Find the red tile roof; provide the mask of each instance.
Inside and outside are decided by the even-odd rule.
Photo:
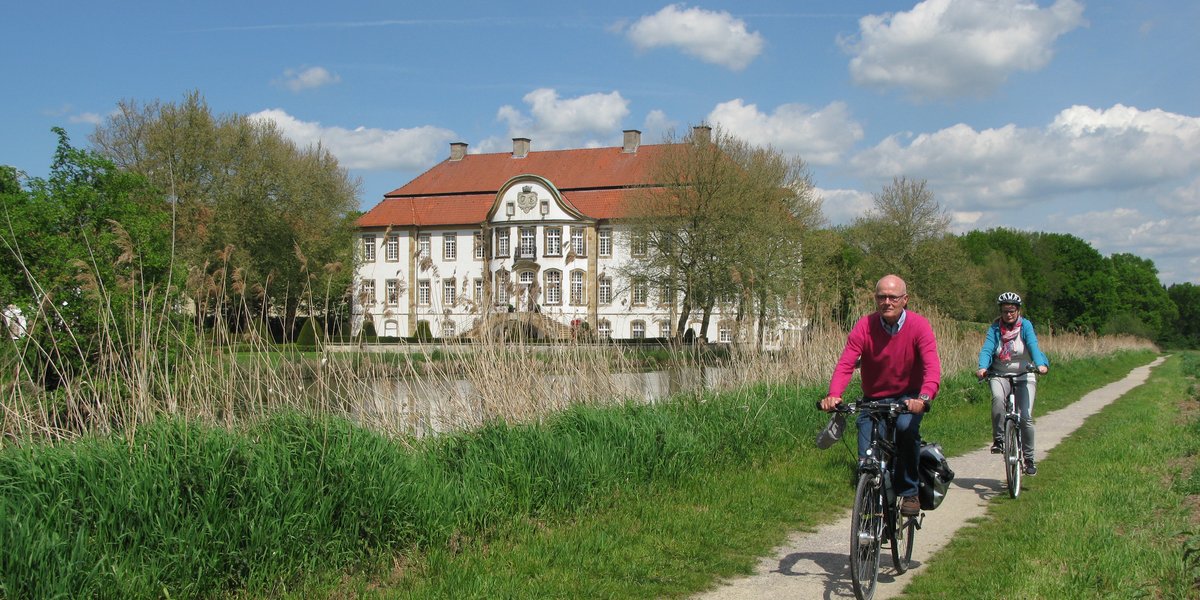
[[[359,218],[357,224],[361,227],[459,225],[482,223],[501,186],[513,177],[525,174],[541,176],[555,186],[572,205],[585,215],[594,219],[608,219],[620,216],[624,200],[638,187],[647,185],[651,168],[669,146],[665,145],[644,145],[629,154],[617,147],[529,152],[524,158],[514,158],[511,153],[469,154],[457,161],[445,160],[403,186],[387,194],[382,202]]]

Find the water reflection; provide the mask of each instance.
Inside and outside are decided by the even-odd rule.
[[[421,378],[398,380],[380,380],[374,384],[370,395],[359,404],[357,417],[364,422],[384,423],[418,437],[479,426],[496,415],[489,415],[476,386],[466,379]],[[717,389],[728,375],[728,367],[681,367],[662,371],[617,373],[609,375],[609,399],[642,401],[651,404],[674,395]],[[576,397],[571,391],[576,382],[571,376],[558,375],[541,377],[543,383],[534,390],[524,390],[528,401],[542,407],[553,406],[563,408],[570,403],[569,398]]]

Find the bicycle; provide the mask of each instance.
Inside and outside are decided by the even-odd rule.
[[[870,444],[857,468],[857,481],[851,527],[850,563],[852,584],[856,597],[860,600],[871,600],[877,582],[881,550],[886,542],[890,549],[897,573],[902,574],[909,570],[916,531],[921,528],[924,512],[920,512],[917,516],[902,516],[899,510],[899,500],[893,488],[894,464],[898,454],[896,446],[896,417],[908,412],[902,403],[861,400],[853,404],[842,403],[833,408],[834,412],[867,414],[871,422]],[[886,426],[887,435],[881,435],[879,426]]]
[[[989,370],[982,380],[1003,379],[1007,381],[1007,395],[1005,401],[1005,410],[1002,443],[1002,458],[1004,463],[1006,480],[1010,497],[1014,499],[1018,498],[1021,490],[1021,482],[1024,469],[1023,462],[1023,436],[1020,424],[1020,416],[1016,404],[1015,390],[1016,384],[1015,379],[1029,373],[1037,373],[1036,365],[1029,363],[1022,367],[1022,371],[1014,374],[1002,374]]]

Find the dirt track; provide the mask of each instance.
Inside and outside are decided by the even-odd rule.
[[[725,583],[696,597],[709,600],[727,600],[781,598],[854,598],[848,575],[848,558],[850,518],[849,507],[843,517],[812,532],[794,533],[786,543],[760,562],[754,575]],[[907,573],[897,576],[891,564],[891,558],[885,549],[875,598],[887,598],[899,595],[911,577],[923,570],[924,562],[949,542],[954,533],[971,519],[984,515],[989,499],[1006,492],[1000,460],[985,447],[950,460],[956,475],[951,490],[937,511],[928,513],[916,538],[913,554],[914,565]],[[1134,369],[1126,378],[1089,393],[1077,402],[1057,411],[1036,417],[1038,460],[1081,425],[1085,419],[1146,380],[1152,367],[1164,361],[1160,358],[1148,365]],[[1035,477],[1024,477],[1022,489],[1035,494],[1039,480]]]

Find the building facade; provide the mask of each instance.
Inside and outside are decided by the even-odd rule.
[[[626,130],[623,146],[531,152],[529,138],[514,138],[512,153],[469,154],[465,143],[451,143],[450,157],[386,196],[382,202],[358,219],[359,252],[354,309],[356,332],[368,318],[379,336],[408,337],[426,325],[433,338],[475,337],[513,327],[517,322],[535,337],[565,338],[586,330],[606,339],[671,337],[678,326],[678,298],[623,274],[625,265],[645,258],[647,250],[622,220],[625,203],[646,187],[654,187],[648,176],[666,145],[640,145],[640,131]],[[734,324],[719,312],[709,320],[708,342],[733,342]],[[688,325],[698,336],[700,314]]]

